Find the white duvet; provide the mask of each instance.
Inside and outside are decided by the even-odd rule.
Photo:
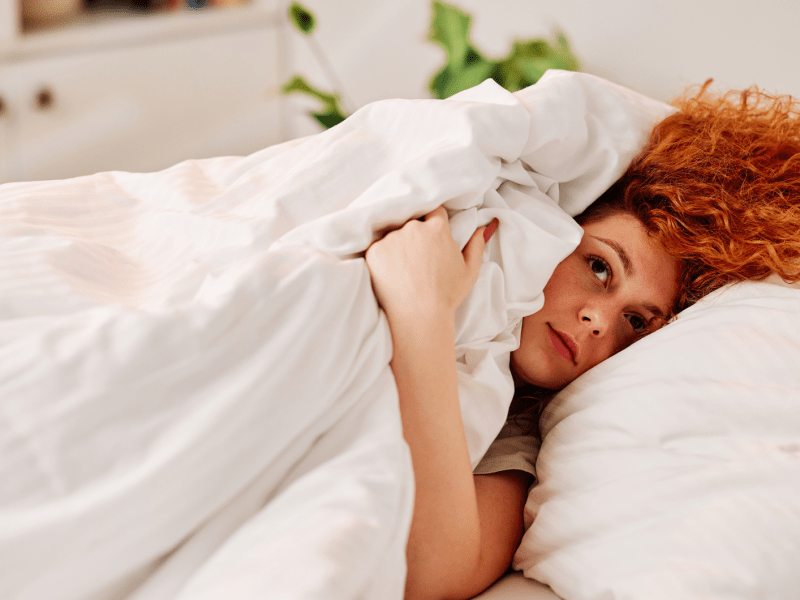
[[[445,204],[457,242],[464,244],[474,229],[498,216],[500,225],[487,250],[478,283],[459,311],[456,339],[462,409],[472,462],[476,464],[502,425],[512,393],[507,354],[517,346],[520,318],[542,306],[541,290],[556,264],[577,245],[581,232],[571,219],[619,176],[668,107],[588,75],[551,72],[536,86],[512,95],[489,81],[448,101],[382,101],[366,107],[335,129],[243,157],[189,161],[155,174],[105,173],[65,181],[7,184],[0,191],[0,597],[18,600],[109,598],[154,599],[267,598],[386,599],[403,597],[405,541],[413,505],[413,474],[400,426],[387,323],[375,300],[362,253],[382,232]]]

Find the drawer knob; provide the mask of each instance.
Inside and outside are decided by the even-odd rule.
[[[5,102],[2,96],[0,96],[0,116],[1,116],[5,113],[6,105],[5,107]]]
[[[54,95],[50,89],[45,87],[40,89],[36,96],[36,105],[38,109],[43,110],[49,109],[53,105],[55,100]]]

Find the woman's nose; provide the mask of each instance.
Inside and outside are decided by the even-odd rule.
[[[585,326],[590,328],[592,335],[599,337],[605,333],[607,322],[606,324],[607,319],[603,314],[601,309],[597,307],[589,307],[587,306],[580,311],[579,316],[582,324]]]

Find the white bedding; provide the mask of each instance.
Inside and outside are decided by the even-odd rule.
[[[66,181],[10,184],[0,187],[0,534],[0,597],[18,600],[106,598],[156,599],[267,598],[386,599],[403,597],[405,539],[413,502],[413,475],[400,428],[394,383],[389,366],[391,343],[387,324],[375,301],[361,252],[383,231],[445,204],[456,240],[463,244],[474,229],[499,216],[500,226],[487,251],[478,284],[459,311],[457,327],[460,396],[472,461],[476,464],[502,424],[512,394],[507,354],[516,347],[520,318],[541,306],[541,289],[557,263],[577,245],[581,230],[565,215],[577,213],[620,175],[667,107],[588,75],[551,72],[536,86],[512,95],[489,82],[447,101],[386,101],[370,105],[333,130],[250,155],[186,162],[156,174],[105,173]]]
[[[523,574],[517,571],[513,571],[506,574],[486,590],[474,598],[474,600],[563,600],[547,586],[537,581],[524,577]]]

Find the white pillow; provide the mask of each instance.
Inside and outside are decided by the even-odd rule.
[[[540,483],[531,490],[526,507],[526,533],[514,560],[514,567],[547,584],[564,599],[642,600],[743,599],[796,600],[800,589],[800,290],[766,283],[743,283],[720,290],[681,314],[678,320],[591,370],[564,390],[549,406],[542,422],[543,443],[537,465]]]

